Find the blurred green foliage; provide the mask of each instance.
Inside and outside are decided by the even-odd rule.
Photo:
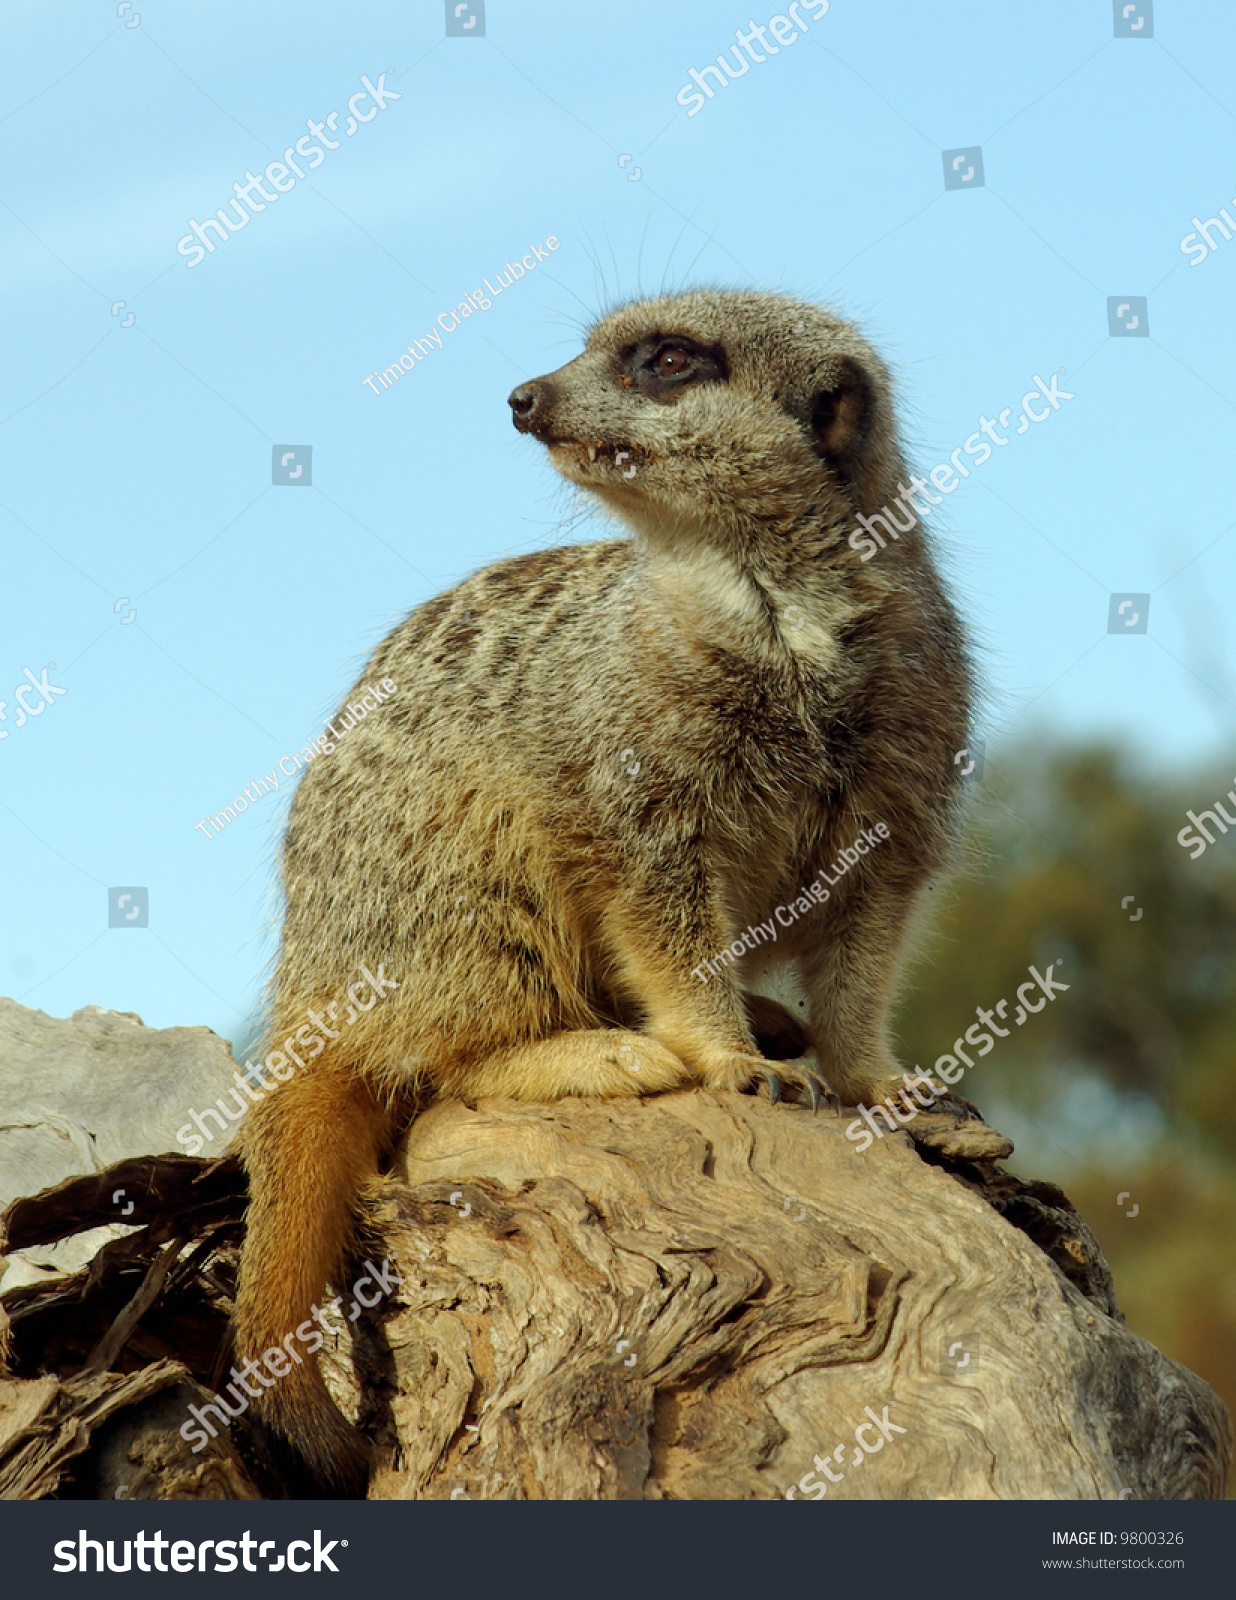
[[[1236,829],[1221,835],[1195,860],[1177,839],[1189,809],[1201,813],[1236,785],[1231,768],[1170,781],[1152,775],[1112,746],[1061,747],[1045,739],[1021,745],[988,766],[973,792],[967,852],[960,874],[935,892],[940,901],[907,986],[897,1021],[902,1059],[928,1068],[975,1020],[975,1008],[1007,999],[1010,1019],[1031,964],[1071,986],[978,1060],[956,1087],[1017,1143],[1010,1170],[1059,1182],[1094,1230],[1114,1271],[1118,1297],[1130,1326],[1209,1381],[1236,1413]]]

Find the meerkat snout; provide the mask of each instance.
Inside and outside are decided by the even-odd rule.
[[[544,380],[534,380],[516,387],[507,399],[511,409],[513,423],[518,431],[535,434],[548,409]]]

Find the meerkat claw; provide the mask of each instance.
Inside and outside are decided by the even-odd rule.
[[[782,1098],[782,1081],[776,1073],[769,1071],[761,1073],[768,1085],[770,1105],[778,1103]]]

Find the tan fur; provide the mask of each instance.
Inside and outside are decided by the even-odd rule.
[[[885,367],[851,327],[816,307],[763,294],[701,292],[625,306],[596,325],[578,359],[512,395],[517,424],[546,441],[555,467],[626,523],[635,538],[556,549],[496,564],[419,608],[377,648],[360,684],[392,679],[398,691],[307,769],[295,799],[282,859],[287,906],[269,1039],[276,1047],[381,962],[399,984],[253,1111],[243,1138],[254,1196],[236,1311],[238,1351],[255,1359],[303,1319],[343,1260],[359,1191],[404,1096],[636,1095],[692,1084],[740,1091],[764,1065],[754,1033],[796,1032],[782,1008],[749,996],[796,987],[808,1000],[807,1028],[823,1074],[847,1102],[881,1096],[899,1072],[887,1035],[899,954],[916,898],[947,858],[970,692],[964,640],[917,527],[865,564],[846,541],[857,516],[893,502],[906,479]],[[270,1389],[263,1413],[326,1484],[355,1487],[361,1479],[344,1425],[309,1362]],[[861,830],[883,821],[891,833],[809,915],[705,984],[696,969],[800,892]],[[657,377],[675,338],[694,342],[705,379]]]

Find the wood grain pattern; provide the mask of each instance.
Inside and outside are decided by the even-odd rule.
[[[377,1216],[403,1272],[402,1308],[385,1326],[396,1378],[386,1423],[400,1440],[373,1481],[373,1497],[572,1498],[776,1498],[844,1443],[828,1498],[1081,1498],[1222,1496],[1232,1432],[1223,1406],[1205,1384],[1131,1333],[1117,1316],[1098,1246],[1058,1192],[971,1165],[958,1176],[925,1162],[903,1134],[859,1152],[844,1137],[842,1120],[748,1098],[691,1091],[635,1103],[564,1102],[544,1107],[440,1105],[414,1125],[399,1180],[383,1184]],[[904,1434],[865,1432],[872,1454],[854,1445],[855,1430],[885,1408]],[[990,1186],[994,1202],[1032,1224],[1069,1273],[981,1195]],[[945,1353],[958,1338],[973,1352],[967,1369],[954,1370]]]

